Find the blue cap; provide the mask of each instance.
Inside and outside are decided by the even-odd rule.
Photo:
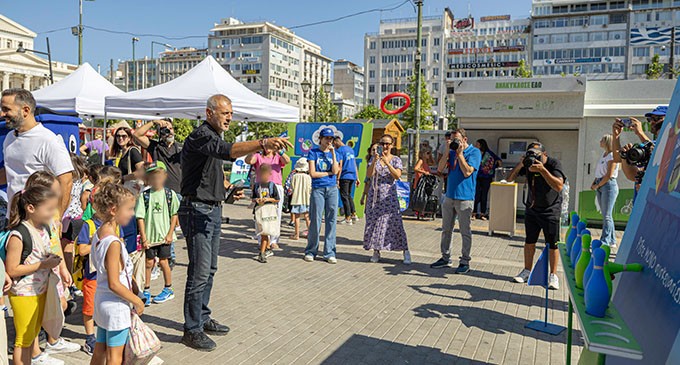
[[[667,113],[668,106],[657,106],[653,111],[645,114],[645,117],[656,116],[665,116]]]
[[[335,137],[335,133],[333,129],[331,128],[323,128],[320,132],[320,137]]]

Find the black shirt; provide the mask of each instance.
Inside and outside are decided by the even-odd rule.
[[[129,148],[127,152],[120,158],[118,165],[121,171],[123,176],[128,175],[134,173],[136,169],[136,165],[143,160],[140,149],[134,146]]]
[[[524,167],[520,170],[519,175],[527,175],[527,184],[528,190],[527,209],[530,209],[537,213],[560,214],[562,202],[562,193],[551,188],[543,177],[537,172],[528,172]],[[566,182],[566,177],[562,171],[562,167],[560,161],[549,156],[544,166],[550,174],[556,177],[561,178]]]
[[[181,180],[182,176],[181,171],[181,155],[182,145],[176,142],[169,146],[164,143],[154,140],[150,140],[147,150],[154,161],[161,161],[166,165],[167,173],[166,187],[176,192],[180,192]]]
[[[224,141],[218,133],[205,121],[189,135],[185,141],[181,153],[181,167],[182,171],[181,196],[189,198],[193,198],[201,201],[218,203],[224,200],[226,192],[224,182],[223,160],[232,160],[230,153],[232,145]]]

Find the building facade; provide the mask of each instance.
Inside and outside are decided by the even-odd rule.
[[[160,83],[164,83],[180,76],[195,66],[207,57],[207,48],[198,49],[193,47],[185,47],[172,50],[167,50],[161,53],[158,62],[158,79]]]
[[[629,79],[646,78],[646,71],[655,53],[660,56],[660,63],[665,64],[665,71],[669,70],[671,48],[674,52],[674,70],[678,65],[677,61],[680,56],[680,48],[676,43],[680,36],[680,1],[674,0],[632,0],[629,5],[630,11],[629,21],[630,33],[629,40],[628,67],[627,74]],[[675,32],[676,44],[671,44],[671,37]]]
[[[414,61],[416,50],[416,30],[417,22],[416,18],[405,18],[403,19],[381,20],[378,33],[366,33],[364,41],[364,66],[366,78],[365,99],[365,104],[378,105],[385,96],[396,91],[405,92],[414,71]],[[421,70],[428,92],[433,96],[433,114],[444,115],[446,107],[444,101],[446,94],[445,80],[446,72],[445,58],[447,41],[453,26],[454,18],[453,13],[450,9],[446,8],[441,15],[423,17],[421,48]]]
[[[321,54],[321,47],[298,36],[286,28],[269,22],[245,23],[233,18],[226,18],[212,28],[208,37],[208,54],[212,55],[235,78],[251,90],[267,98],[300,108],[301,120],[310,120],[314,107],[314,89],[318,90],[324,82],[330,82],[331,59]],[[300,86],[305,80],[311,83],[313,90],[305,94]]]
[[[338,107],[339,113],[342,119],[347,118],[351,118],[363,108],[364,104],[364,89],[365,77],[363,68],[347,60],[341,59],[334,62],[333,67],[333,88],[334,94],[333,101]]]
[[[192,47],[184,47],[179,49],[167,50],[160,53],[158,58],[153,58],[145,57],[134,61],[126,60],[119,63],[115,78],[113,83],[118,87],[125,91],[132,91],[155,86],[159,84],[167,82],[180,76],[201,62],[207,55],[207,48],[199,49]],[[110,78],[110,74],[106,77]]]
[[[23,88],[29,90],[35,90],[49,85],[49,61],[29,51],[21,53],[16,51],[21,48],[30,50],[34,49],[36,33],[27,28],[0,14],[0,89],[4,90],[10,88]],[[75,70],[78,66],[52,61],[52,69],[54,82],[59,81]]]

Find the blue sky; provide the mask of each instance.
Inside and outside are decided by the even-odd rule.
[[[150,56],[151,40],[167,43],[176,47],[187,46],[206,46],[209,29],[222,18],[231,16],[244,21],[268,20],[287,27],[329,19],[368,9],[392,7],[399,4],[402,0],[347,0],[343,1],[313,0],[258,0],[236,1],[200,0],[185,1],[175,0],[97,0],[83,2],[84,25],[139,34],[141,39],[136,48],[137,57]],[[70,29],[61,30],[47,34],[43,32],[74,26],[78,24],[78,0],[26,0],[22,1],[4,1],[0,13],[39,33],[35,46],[36,50],[45,50],[45,36],[49,36],[54,60],[77,63],[77,38],[71,35]],[[345,58],[359,64],[363,64],[363,37],[365,32],[377,32],[380,18],[385,19],[416,16],[413,6],[406,4],[394,11],[370,13],[333,23],[297,29],[296,33],[320,45],[324,54],[334,59]],[[515,18],[524,18],[529,16],[531,0],[425,0],[424,15],[440,14],[445,7],[449,6],[457,17],[466,16],[470,2],[473,16],[510,14]],[[131,59],[131,36],[84,29],[84,62],[89,62],[96,68],[97,64],[101,65],[102,75],[108,71],[110,60]],[[141,34],[157,34],[174,37],[191,36],[201,37],[182,40],[168,40],[147,36]],[[155,44],[154,51],[159,51],[160,47]]]

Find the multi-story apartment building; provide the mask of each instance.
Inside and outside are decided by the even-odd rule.
[[[193,47],[184,47],[179,49],[169,50],[162,52],[157,60],[158,68],[158,73],[157,78],[160,84],[171,80],[181,75],[201,62],[207,55],[207,49],[205,48],[198,49]]]
[[[533,0],[532,17],[532,27],[533,71],[536,76],[572,74],[583,75],[590,80],[625,79],[628,53],[628,27],[630,11],[628,1],[620,0]]]
[[[379,105],[382,98],[395,91],[405,91],[414,70],[414,60],[416,49],[416,36],[417,18],[404,18],[403,19],[381,20],[379,32],[365,34],[364,65],[366,76],[365,100],[366,104]],[[433,110],[436,114],[445,115],[445,107],[444,101],[446,94],[445,79],[447,66],[444,62],[447,50],[445,47],[454,23],[453,12],[447,7],[440,16],[423,16],[421,48],[421,71],[428,90],[433,99]]]
[[[364,107],[364,72],[363,68],[347,60],[341,59],[334,62],[333,67],[333,86],[334,96],[333,101],[338,107],[341,118],[352,117]]]
[[[629,67],[627,71],[628,77],[632,79],[645,77],[647,68],[655,54],[659,54],[661,63],[668,65],[671,60],[670,55],[671,47],[674,51],[674,69],[680,56],[680,47],[676,44],[671,44],[671,36],[676,32],[676,43],[680,35],[680,0],[632,0],[630,4],[630,28],[628,62]]]
[[[322,55],[319,46],[296,35],[287,28],[267,22],[244,23],[237,19],[226,18],[212,28],[208,37],[208,53],[214,56],[221,65],[248,88],[265,97],[300,108],[302,120],[310,120],[314,107],[314,90],[318,90],[324,82],[330,82],[331,59]],[[312,86],[310,92],[304,93],[300,85],[307,80]]]
[[[480,78],[513,76],[520,60],[530,61],[530,19],[524,19],[512,20],[510,15],[499,15],[497,16],[483,16],[476,21],[471,17],[461,19],[456,21],[447,42],[447,79],[451,88],[456,80],[468,78]]]

